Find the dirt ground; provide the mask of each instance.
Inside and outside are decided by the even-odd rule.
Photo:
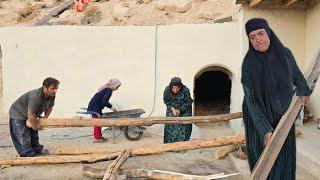
[[[235,5],[235,0],[169,0],[165,1],[161,0],[149,0],[150,2],[143,0],[102,0],[95,2],[97,0],[92,0],[84,12],[76,12],[72,8],[66,11],[57,18],[50,21],[48,24],[55,25],[151,25],[162,24],[191,23],[195,24],[202,23],[214,23],[214,20],[232,16],[232,20],[236,20],[240,7],[239,5]],[[30,26],[43,16],[66,0],[0,0],[0,27],[7,26],[18,26],[16,25]]]
[[[224,173],[228,174],[237,172],[232,162],[229,157],[219,160],[214,160],[214,154],[215,148],[210,148],[206,149],[200,149],[177,153],[165,153],[158,155],[142,156],[129,158],[122,167],[126,169],[135,169],[140,168],[161,170],[198,175],[207,175],[220,173]],[[161,135],[150,128],[144,134],[143,138],[137,142],[129,141],[121,134],[116,139],[116,144],[112,144],[111,139],[111,132],[108,130],[104,130],[104,136],[109,137],[110,142],[103,144],[96,144],[92,143],[92,128],[61,128],[57,129],[47,129],[39,131],[40,142],[47,148],[58,146],[70,146],[79,148],[91,146],[89,147],[103,148],[111,150],[122,150],[128,148],[152,145],[161,144],[163,139]],[[106,168],[111,161],[106,161],[90,164],[84,164],[78,163],[55,165],[42,165],[16,166],[0,170],[0,179],[90,179],[82,175],[82,168],[85,166],[100,168]],[[0,158],[17,157],[17,153],[12,145],[7,125],[1,125],[0,153]],[[201,128],[205,133],[204,139],[233,134],[233,131],[229,128],[223,128],[219,126]],[[243,179],[239,175],[228,179],[234,180]],[[121,133],[118,129],[116,134]]]

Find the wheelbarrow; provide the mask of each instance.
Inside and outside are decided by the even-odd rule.
[[[90,111],[82,112],[78,112],[76,113],[83,114],[90,114],[90,115],[94,114],[98,116],[98,118],[107,118],[114,119],[116,120],[118,118],[131,118],[135,119],[136,118],[140,118],[141,114],[145,113],[146,112],[142,109],[130,109],[132,110],[127,110],[114,112],[110,112],[104,113],[101,115],[95,112]],[[124,134],[125,138],[131,141],[137,141],[141,139],[143,134],[143,131],[145,128],[141,126],[122,126],[124,127],[120,127],[120,129]],[[115,143],[115,136],[116,138],[115,131],[115,127],[111,127],[112,129],[113,139],[113,143]],[[82,108],[80,109],[87,110],[87,108],[86,108]]]

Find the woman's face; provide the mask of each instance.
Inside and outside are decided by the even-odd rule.
[[[114,91],[119,90],[117,89],[121,86],[117,86],[111,89]]]
[[[265,29],[259,29],[254,31],[253,31],[249,33],[249,38],[252,45],[255,50],[261,52],[266,52],[268,49],[270,45],[270,40],[268,35]]]
[[[172,87],[172,91],[175,95],[176,94],[180,91],[180,87],[178,86],[174,86]]]

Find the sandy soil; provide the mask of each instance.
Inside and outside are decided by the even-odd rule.
[[[240,7],[236,5],[234,0],[186,0],[192,5],[184,12],[178,12],[174,9],[163,9],[159,8],[159,0],[153,0],[149,3],[145,3],[141,0],[100,0],[99,2],[91,1],[89,5],[84,12],[75,12],[74,8],[66,11],[57,18],[50,21],[49,24],[55,25],[57,24],[80,25],[146,25],[165,24],[188,23],[214,23],[215,18],[216,19],[233,16],[233,20],[237,20],[237,13]],[[33,24],[45,14],[66,0],[0,0],[0,27],[5,26],[15,26],[19,25],[29,26]],[[84,19],[88,16],[98,16],[93,18],[93,22],[89,22]]]
[[[221,160],[214,160],[214,152],[215,148],[209,148],[176,153],[166,153],[159,155],[155,155],[136,157],[131,158],[124,163],[123,168],[130,169],[141,168],[162,170],[199,175],[209,175],[223,172],[227,174],[236,172],[232,162],[228,157]],[[121,134],[116,138],[116,144],[112,144],[111,141],[104,144],[96,144],[92,143],[92,128],[60,128],[58,129],[47,129],[39,132],[40,142],[47,148],[58,146],[87,147],[105,148],[111,150],[122,150],[128,148],[152,145],[161,144],[163,137],[155,133],[152,129],[148,129],[141,140],[135,142],[129,141]],[[82,170],[83,166],[89,166],[99,168],[105,168],[111,161],[105,161],[92,164],[83,164],[79,163],[56,165],[43,165],[21,166],[16,166],[0,170],[0,179],[89,179],[82,175]],[[7,125],[0,125],[1,138],[0,141],[0,158],[16,157],[18,156],[12,144]],[[211,138],[220,136],[233,134],[232,130],[228,128],[214,127],[207,127],[203,129],[205,135],[203,138]],[[105,130],[103,135],[110,138],[111,136],[111,131]],[[235,180],[242,179],[240,176],[229,178]],[[116,134],[122,132],[118,130]]]

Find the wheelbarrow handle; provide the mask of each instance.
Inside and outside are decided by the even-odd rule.
[[[85,114],[96,115],[100,118],[101,115],[99,113],[92,111],[88,111],[84,112],[76,112],[80,114]]]

